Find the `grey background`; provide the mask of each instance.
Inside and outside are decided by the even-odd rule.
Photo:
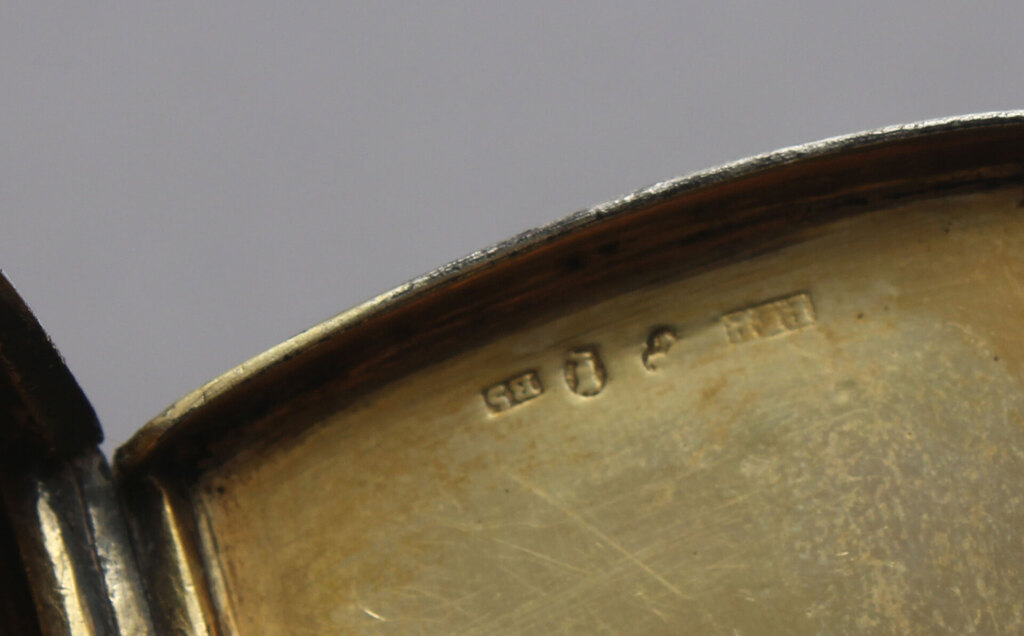
[[[6,2],[0,9],[0,264],[38,315],[95,405],[107,431],[109,451],[170,402],[214,376],[323,319],[441,264],[528,228],[663,179],[775,148],[854,131],[932,117],[1024,107],[1023,3],[931,2],[500,3],[151,2]]]

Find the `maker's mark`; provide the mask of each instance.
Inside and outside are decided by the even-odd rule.
[[[484,401],[491,413],[499,413],[505,411],[541,395],[544,390],[536,371],[527,371],[487,388],[482,392]]]

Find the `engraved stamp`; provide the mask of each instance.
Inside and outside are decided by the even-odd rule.
[[[655,327],[649,335],[642,353],[642,361],[645,368],[649,371],[655,371],[659,360],[666,355],[679,337],[671,327]]]
[[[568,353],[564,368],[564,374],[567,385],[576,394],[587,397],[595,396],[603,390],[607,380],[607,375],[603,364],[595,348],[591,347],[573,350]]]
[[[788,297],[767,302],[723,315],[721,321],[725,328],[728,339],[732,343],[737,344],[770,337],[812,326],[816,321],[815,311],[809,293],[800,293]]]
[[[545,391],[536,372],[528,371],[487,388],[482,392],[484,401],[487,406],[492,413],[500,413],[539,396]]]

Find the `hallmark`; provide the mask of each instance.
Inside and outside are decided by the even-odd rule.
[[[542,394],[544,390],[536,371],[527,371],[485,389],[482,393],[484,402],[492,413],[500,413],[537,397]]]
[[[670,327],[654,327],[651,332],[642,351],[641,359],[644,366],[648,371],[653,371],[657,370],[659,361],[666,356],[679,337],[675,331]]]
[[[767,338],[813,326],[816,322],[815,309],[808,293],[799,293],[788,297],[770,301],[723,315],[721,321],[725,328],[729,342],[736,344]]]
[[[568,353],[564,368],[564,375],[568,386],[574,393],[586,397],[595,396],[603,390],[607,380],[607,375],[603,364],[595,348],[589,348],[573,350]]]

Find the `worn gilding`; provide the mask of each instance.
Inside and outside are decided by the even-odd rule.
[[[1020,389],[1024,352],[1017,328],[1024,311],[1024,121],[1018,114],[995,114],[884,130],[787,150],[650,188],[469,258],[318,326],[231,372],[174,405],[119,452],[118,475],[156,620],[164,629],[212,633],[493,634],[498,633],[789,634],[852,633],[930,634],[1013,633],[1024,629],[1020,587],[1024,565],[1024,398]]]

